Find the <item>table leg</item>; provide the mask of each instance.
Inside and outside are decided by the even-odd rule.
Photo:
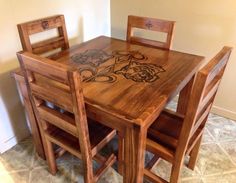
[[[124,142],[124,160],[125,164],[124,171],[125,171],[124,176],[124,183],[139,183],[143,182],[144,163],[145,157],[146,138],[147,134],[147,129],[143,129],[137,126],[132,126],[134,127],[127,128],[125,133]]]
[[[188,83],[181,91],[179,95],[177,110],[177,112],[184,115],[186,114],[188,102],[191,94],[192,86],[193,88],[194,78],[196,77],[192,77],[190,81]]]
[[[31,104],[28,93],[27,88],[25,82],[19,81],[17,81],[17,83],[19,87],[19,89],[23,98],[23,99],[25,110],[27,114],[31,128],[33,140],[33,142],[35,146],[36,151],[39,156],[44,159],[46,158],[45,155],[43,146],[41,138],[41,136],[38,125],[37,126],[37,121],[34,114],[32,105]]]
[[[118,133],[118,173],[121,175],[123,175],[124,161],[124,139],[123,135],[119,132]]]

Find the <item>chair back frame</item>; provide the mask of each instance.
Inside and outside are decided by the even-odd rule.
[[[56,15],[54,16],[48,17],[23,23],[17,25],[18,30],[20,37],[21,43],[24,51],[33,52],[31,53],[37,54],[41,54],[60,48],[63,50],[69,48],[69,44],[66,27],[65,22],[64,15]],[[32,44],[31,45],[30,37],[31,35],[42,32],[57,28],[58,32],[58,36],[56,37],[45,40]]]
[[[206,65],[199,71],[195,79],[191,94],[191,97],[188,104],[188,109],[184,119],[183,125],[181,130],[175,155],[176,162],[183,163],[184,156],[190,140],[192,136],[196,133],[198,129],[201,129],[201,133],[203,133],[203,129],[207,120],[209,114],[223,74],[230,56],[232,49],[231,47],[223,47],[223,49]],[[199,135],[199,139],[202,134]]]
[[[81,154],[83,158],[83,163],[85,163],[89,174],[85,173],[87,180],[93,180],[92,159],[91,145],[90,145],[88,125],[83,94],[81,85],[80,76],[78,71],[70,67],[46,58],[41,57],[33,54],[29,52],[18,52],[17,55],[24,73],[26,82],[30,95],[34,110],[36,114],[37,119],[39,122],[40,130],[47,130],[48,124],[43,118],[41,110],[45,109],[45,106],[42,106],[43,102],[47,101],[51,102],[57,106],[74,114],[74,118],[76,129],[72,129],[67,131],[78,138]],[[45,88],[39,84],[37,82],[35,75],[40,75],[44,77],[53,82],[57,83],[55,87],[50,85],[50,88]],[[64,87],[60,89],[61,86],[65,86]]]
[[[127,42],[148,46],[165,49],[169,50],[170,49],[173,37],[173,34],[175,22],[173,21],[164,20],[151,18],[146,17],[142,17],[130,15],[128,17],[127,33],[127,37],[126,38]],[[134,36],[134,28],[136,28],[154,31],[160,32],[167,33],[167,37],[165,42],[151,40],[149,39],[141,38]]]

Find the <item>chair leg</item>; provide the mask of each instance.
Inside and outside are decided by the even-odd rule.
[[[174,161],[172,165],[171,171],[170,182],[171,183],[178,183],[179,181],[179,179],[182,167],[183,167],[184,155],[183,153],[181,156],[180,156],[176,159]]]
[[[198,156],[201,143],[202,138],[202,134],[201,137],[200,137],[190,153],[190,157],[187,167],[193,170],[194,170]]]
[[[93,170],[92,166],[93,162],[91,160],[89,165],[86,161],[87,160],[83,160],[84,175],[84,182],[87,183],[95,183],[94,177],[93,174]]]
[[[55,175],[57,171],[57,167],[56,163],[55,156],[53,149],[52,143],[46,138],[48,137],[45,137],[45,146],[46,144],[45,151],[46,157],[48,164],[50,173],[54,175]]]
[[[181,162],[177,162],[172,165],[171,173],[170,182],[171,183],[178,183],[179,181],[180,174],[183,163],[183,161],[179,161]]]
[[[118,171],[120,175],[123,175],[124,157],[124,139],[122,135],[118,133]]]

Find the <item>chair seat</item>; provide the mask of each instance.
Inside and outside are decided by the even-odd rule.
[[[88,123],[89,133],[90,143],[92,151],[92,156],[95,156],[97,152],[103,148],[107,143],[109,141],[116,135],[116,131],[97,122],[92,120],[88,119]],[[78,138],[56,127],[52,127],[54,128],[50,128],[50,130],[47,130],[46,135],[52,141],[56,144],[60,146],[71,153],[81,158],[80,147]]]
[[[153,152],[158,151],[158,154],[163,155],[163,158],[167,160],[172,161],[174,154],[175,151],[178,145],[178,141],[181,131],[184,119],[184,116],[169,110],[164,110],[156,120],[150,127],[148,130],[147,150]],[[204,130],[200,127],[194,134],[190,140],[187,149],[186,154],[188,154]]]

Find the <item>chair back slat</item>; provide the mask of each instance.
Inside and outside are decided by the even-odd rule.
[[[66,84],[70,83],[69,82],[67,70],[69,68],[60,63],[53,61],[49,59],[38,56],[28,52],[25,52],[23,55],[21,51],[20,53],[17,54],[19,60],[21,60],[21,57],[23,57],[24,61],[24,66],[26,70],[29,70],[35,73],[37,73],[50,79],[53,80]]]
[[[231,53],[232,49],[231,47],[225,47],[209,62],[199,71],[196,77],[192,91],[190,100],[188,104],[188,109],[184,120],[179,139],[179,145],[177,149],[177,155],[181,154],[183,155],[187,146],[189,141],[196,132],[197,134],[197,129],[204,127],[211,108],[223,74]]]
[[[204,122],[205,120],[208,116],[211,109],[211,107],[212,103],[209,103],[199,116],[196,121],[191,132],[191,135],[189,136],[193,136],[194,134],[197,130]]]
[[[60,48],[64,47],[64,38],[62,37],[55,37],[57,38],[48,39],[50,40],[43,41],[33,44],[32,45],[32,49],[33,53],[38,54],[42,54],[46,52],[54,50]]]
[[[164,20],[151,18],[145,17],[134,16],[130,15],[129,17],[128,15],[128,20],[127,37],[127,41],[133,43],[137,43],[149,46],[151,46],[166,49],[170,49],[172,38],[174,27],[175,22],[173,21]],[[148,39],[146,39],[134,36],[133,32],[134,28],[144,29],[158,32],[167,33],[166,41],[162,42],[160,41],[156,41]]]
[[[60,112],[54,109],[49,108],[42,105],[38,107],[38,111],[40,116],[43,120],[47,121],[52,124],[59,128],[63,129],[64,130],[68,133],[76,137],[78,137],[78,134],[77,129],[75,125],[75,121],[74,118],[69,115],[65,114],[65,113],[63,114]]]
[[[220,80],[218,80],[218,81],[214,86],[212,89],[207,92],[207,95],[203,96],[200,104],[199,105],[199,110],[197,111],[200,111],[200,109],[203,109],[209,101],[213,100],[213,98],[215,95],[218,89],[220,82]]]
[[[62,15],[56,15],[54,16],[48,17],[23,23],[17,25],[19,34],[20,36],[22,46],[24,51],[28,51],[36,54],[40,54],[56,49],[60,48],[63,50],[69,48],[69,44],[65,23],[64,16]],[[58,34],[59,35],[54,38],[49,39],[35,44],[32,44],[30,38],[31,35],[50,30],[52,29],[57,29]]]
[[[46,88],[42,86],[40,86],[34,83],[30,83],[30,86],[33,96],[35,96],[35,97],[54,104],[54,105],[59,107],[69,112],[73,112],[72,97],[70,93],[63,91],[54,87]],[[56,95],[57,97],[54,96]]]

